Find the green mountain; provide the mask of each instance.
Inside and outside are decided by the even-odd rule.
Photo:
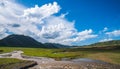
[[[32,38],[28,36],[20,35],[11,35],[4,38],[5,39],[0,40],[0,46],[9,47],[28,47],[35,48],[33,47],[42,48],[65,48],[69,46],[65,46],[60,44],[46,43],[44,44],[40,42],[39,42]]]
[[[4,38],[5,39],[0,40],[0,46],[5,46],[10,47],[8,46],[12,47],[10,46],[15,47],[44,47],[44,45],[42,43],[38,42],[32,38],[27,36],[21,35],[11,35]]]

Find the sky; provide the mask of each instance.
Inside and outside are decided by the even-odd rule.
[[[94,43],[99,42],[101,42],[113,40],[120,40],[120,0],[63,0],[65,1],[61,0],[0,0],[0,39],[12,34],[16,34],[29,36],[35,39],[40,42],[45,43],[58,43],[66,45],[85,45]]]

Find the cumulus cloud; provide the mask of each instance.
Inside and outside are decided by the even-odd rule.
[[[37,22],[41,23],[40,22],[42,23],[42,19],[44,19],[52,15],[53,14],[57,13],[60,9],[60,6],[56,4],[58,3],[54,2],[53,4],[49,3],[50,4],[46,4],[40,7],[37,5],[34,6],[36,7],[26,9],[25,11],[24,9],[24,14],[23,15],[24,19],[30,22],[39,23]]]
[[[1,20],[0,25],[1,23],[5,24],[6,22],[6,24],[11,23],[12,24],[13,23],[17,23],[20,15],[22,14],[24,9],[23,6],[19,5],[15,3],[14,2],[13,0],[9,1],[10,0],[0,0],[0,19],[1,17],[0,22]]]
[[[112,36],[116,36],[114,37],[120,36],[120,30],[115,30],[111,32],[106,32],[107,35]]]
[[[98,41],[100,42],[104,42],[114,40],[110,38],[106,39],[105,39]]]
[[[43,42],[43,43],[48,42],[64,44],[73,44],[71,43],[82,41],[88,39],[97,37],[98,36],[93,34],[93,30],[91,29],[81,31],[77,31],[77,30],[74,26],[75,21],[71,22],[66,19],[65,20],[65,15],[67,15],[67,12],[66,14],[62,14],[59,16],[57,16],[53,15],[59,12],[61,8],[57,3],[58,2],[54,2],[52,3],[46,4],[40,7],[37,5],[34,6],[36,7],[28,8],[16,3],[15,1],[11,0],[0,0],[0,22],[0,37],[4,37],[11,34],[21,34],[33,37],[35,39],[38,41]]]
[[[89,30],[85,30],[80,32],[75,32],[77,33],[73,35],[74,37],[73,38],[69,38],[62,41],[62,42],[66,43],[73,42],[77,42],[82,41],[88,39],[97,37],[97,35],[93,35],[92,33],[94,32],[90,29]]]

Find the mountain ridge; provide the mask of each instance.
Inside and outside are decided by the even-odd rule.
[[[37,41],[31,37],[23,35],[19,35],[13,34],[14,35],[10,35],[0,40],[0,46],[13,47],[32,47],[45,48],[68,48],[68,46],[62,45],[60,44],[48,43],[43,44],[43,43]],[[59,45],[59,46],[58,47],[58,45]]]
[[[65,45],[54,43],[42,43],[37,41],[31,37],[23,35],[19,35],[13,34],[14,35],[10,35],[0,40],[0,48],[1,46],[8,47],[30,47],[35,48],[33,47],[37,48],[35,47],[40,48],[72,48],[77,47],[75,48],[80,47],[99,47],[110,46],[114,46],[117,45],[115,46],[119,45],[120,47],[120,40],[114,40],[103,42],[98,42],[93,44],[82,46],[71,46]]]

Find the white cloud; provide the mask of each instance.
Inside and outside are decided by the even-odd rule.
[[[1,39],[7,36],[9,34],[6,33],[6,29],[3,29],[5,28],[0,26],[0,39]]]
[[[115,30],[111,32],[106,32],[107,35],[112,36],[116,36],[114,37],[120,36],[120,30]]]
[[[4,23],[2,24],[7,23],[5,24],[12,23],[17,23],[20,15],[22,14],[24,9],[26,8],[24,7],[23,9],[23,6],[17,4],[12,0],[11,1],[7,0],[0,0],[0,4],[4,4],[2,5],[0,5],[0,19],[1,17],[0,21],[2,21],[0,23]]]
[[[107,27],[104,27],[103,32],[105,32],[109,29]]]
[[[106,27],[104,27],[103,30],[99,31],[99,34],[102,34],[108,31],[108,28]]]
[[[73,44],[71,43],[82,41],[88,39],[97,37],[98,36],[91,33],[93,33],[92,29],[86,30],[82,30],[84,31],[78,32],[74,25],[75,22],[71,22],[64,18],[67,13],[59,16],[55,16],[54,14],[59,12],[60,8],[61,9],[59,5],[55,2],[52,4],[53,3],[46,4],[40,7],[36,5],[36,6],[31,8],[27,8],[21,5],[16,3],[12,0],[1,0],[0,3],[0,22],[0,35],[5,35],[5,36],[12,33],[15,34],[22,34],[30,36],[39,41],[44,43],[45,42],[59,43],[64,44]]]
[[[58,3],[54,2],[53,4],[49,3],[50,4],[46,4],[40,7],[37,6],[39,5],[35,5],[35,7],[31,8],[29,8],[25,10],[24,11],[23,17],[25,17],[22,19],[28,20],[26,21],[37,23],[42,21],[42,19],[44,19],[56,13],[60,10],[60,6],[56,4]]]
[[[114,40],[110,38],[106,39],[105,39],[98,41],[100,42],[104,42]]]
[[[76,32],[75,36],[77,36],[73,38],[69,38],[62,41],[62,42],[66,43],[67,42],[77,42],[82,41],[88,39],[97,37],[97,35],[93,35],[92,32],[92,30],[90,28],[89,30],[85,30],[80,32]]]

